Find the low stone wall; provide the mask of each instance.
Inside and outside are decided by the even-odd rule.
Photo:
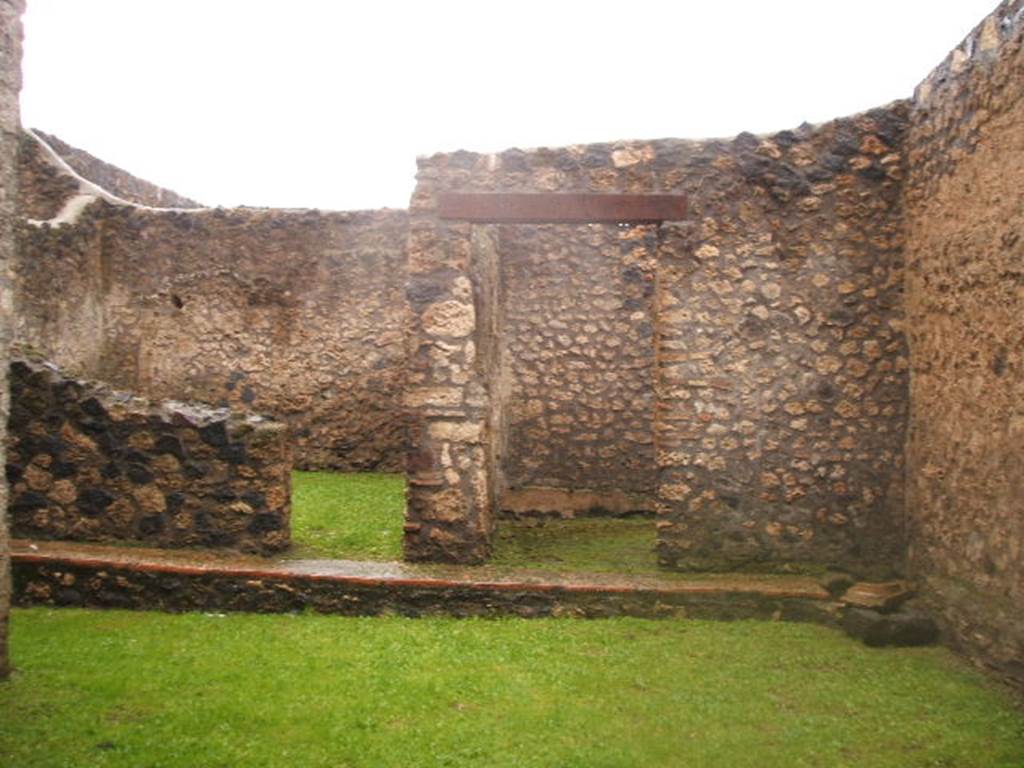
[[[814,579],[795,577],[740,579],[663,580],[612,575],[557,575],[526,571],[496,573],[488,569],[421,567],[398,564],[307,561],[262,562],[244,558],[137,549],[127,552],[97,545],[42,544],[31,550],[16,540],[12,558],[16,604],[174,611],[316,612],[345,615],[397,614],[414,617],[432,615],[602,618],[620,616],[730,620],[747,619],[806,621],[836,626],[844,610]]]
[[[1024,207],[1024,0],[1002,3],[916,90],[908,133],[909,171],[906,186],[907,271],[906,300],[911,369],[911,417],[907,451],[908,481],[909,565],[958,646],[1024,686]]]
[[[12,401],[8,439],[7,476],[11,486],[10,510],[12,535],[25,538],[88,541],[134,541],[162,547],[214,547],[268,554],[289,546],[291,451],[283,423],[182,402],[155,403],[82,381],[65,378],[50,364],[15,361],[10,368]]]

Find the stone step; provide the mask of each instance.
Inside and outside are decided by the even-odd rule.
[[[839,617],[838,606],[814,577],[728,574],[693,577],[563,573],[483,567],[415,565],[396,562],[268,559],[219,553],[43,541],[12,540],[12,562],[16,603],[184,611],[317,612],[349,615],[558,616],[599,617],[621,615],[644,617],[668,616],[719,619],[755,618],[812,621],[835,625]]]

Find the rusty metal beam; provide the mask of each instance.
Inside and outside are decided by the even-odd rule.
[[[441,193],[438,202],[439,216],[443,219],[493,223],[571,223],[604,222],[620,223],[657,222],[683,219],[686,212],[686,197],[682,195],[652,194],[533,193]]]

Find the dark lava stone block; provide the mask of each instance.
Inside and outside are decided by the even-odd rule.
[[[172,455],[181,461],[185,460],[186,454],[181,442],[178,438],[172,435],[162,435],[157,439],[154,450],[157,454],[168,454]]]
[[[934,620],[921,614],[906,612],[883,614],[873,610],[858,608],[849,608],[845,614],[842,625],[847,634],[861,640],[867,645],[873,647],[896,646],[918,646],[932,644],[939,639],[939,629]]]
[[[226,426],[223,421],[218,421],[201,428],[199,431],[200,438],[207,444],[214,447],[225,446],[228,442],[228,436]]]
[[[113,496],[105,490],[98,488],[87,488],[80,492],[78,496],[78,506],[82,513],[91,517],[99,517],[104,511],[114,500]]]

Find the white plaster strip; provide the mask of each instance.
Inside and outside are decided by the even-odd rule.
[[[82,177],[43,139],[31,129],[25,129],[26,133],[34,139],[40,146],[47,162],[66,176],[72,178],[78,185],[78,192],[68,199],[60,210],[53,218],[47,220],[25,219],[28,224],[39,227],[71,225],[75,224],[85,210],[95,201],[103,200],[112,205],[132,208],[137,210],[160,211],[171,211],[181,213],[209,212],[210,208],[160,208],[138,204],[116,196],[94,183]]]

